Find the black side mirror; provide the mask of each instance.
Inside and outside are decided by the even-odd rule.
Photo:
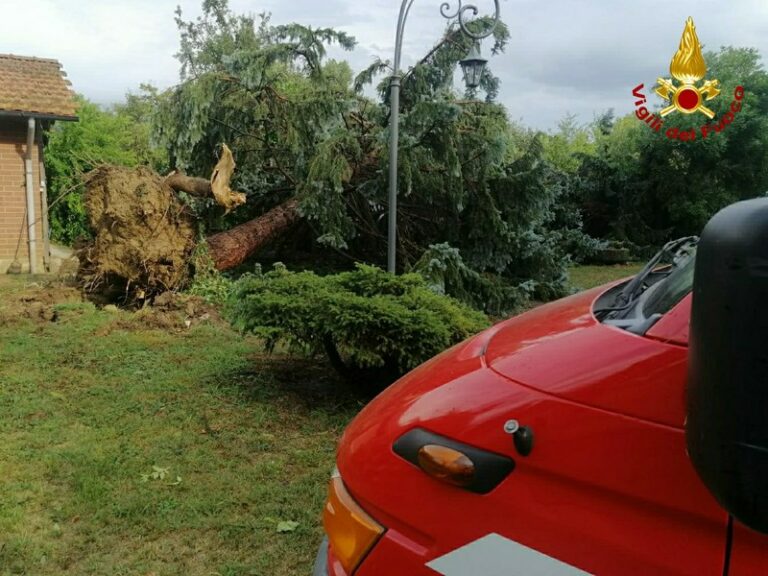
[[[686,434],[689,455],[699,475],[721,505],[739,521],[760,532],[768,533],[768,197],[732,204],[713,217],[702,234],[697,251],[692,304]]]

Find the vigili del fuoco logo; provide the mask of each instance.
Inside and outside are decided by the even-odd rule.
[[[658,116],[650,111],[646,106],[647,98],[643,93],[644,83],[635,87],[632,93],[635,98],[636,116],[656,132],[661,133],[665,123],[664,119],[677,112],[688,115],[701,114],[711,121],[715,118],[715,112],[705,104],[720,96],[721,92],[718,79],[709,79],[699,84],[706,76],[707,69],[693,20],[690,16],[686,23],[678,50],[672,59],[670,66],[671,79],[659,78],[654,92],[663,99],[667,105],[658,112]],[[695,141],[698,133],[702,139],[721,132],[734,121],[736,115],[741,111],[744,92],[743,86],[737,86],[729,109],[717,121],[704,123],[697,132],[696,128],[688,130],[673,126],[666,129],[663,133],[670,139],[678,139],[682,141]]]

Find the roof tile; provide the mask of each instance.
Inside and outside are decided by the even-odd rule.
[[[57,60],[28,57],[0,53],[0,111],[57,116],[76,119],[76,104],[70,82],[66,78],[66,74]]]

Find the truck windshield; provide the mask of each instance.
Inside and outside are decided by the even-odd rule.
[[[694,275],[696,250],[694,246],[686,255],[685,259],[670,273],[668,277],[651,288],[643,305],[643,316],[648,317],[658,314],[665,314],[683,299],[692,289]]]
[[[685,297],[692,289],[697,241],[698,237],[686,237],[668,243],[656,254],[636,276],[626,283],[609,290],[597,301],[594,310],[595,317],[601,322],[621,328],[637,334],[643,334]]]

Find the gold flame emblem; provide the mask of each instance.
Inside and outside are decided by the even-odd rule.
[[[659,78],[657,82],[658,86],[655,91],[659,96],[671,103],[660,111],[660,115],[664,117],[676,110],[686,114],[703,113],[710,119],[714,118],[715,113],[704,105],[704,101],[711,100],[720,94],[718,79],[705,81],[699,88],[696,84],[705,77],[707,70],[693,20],[690,16],[685,26],[678,51],[673,58],[670,65],[670,74],[681,84],[677,85],[670,79]]]

